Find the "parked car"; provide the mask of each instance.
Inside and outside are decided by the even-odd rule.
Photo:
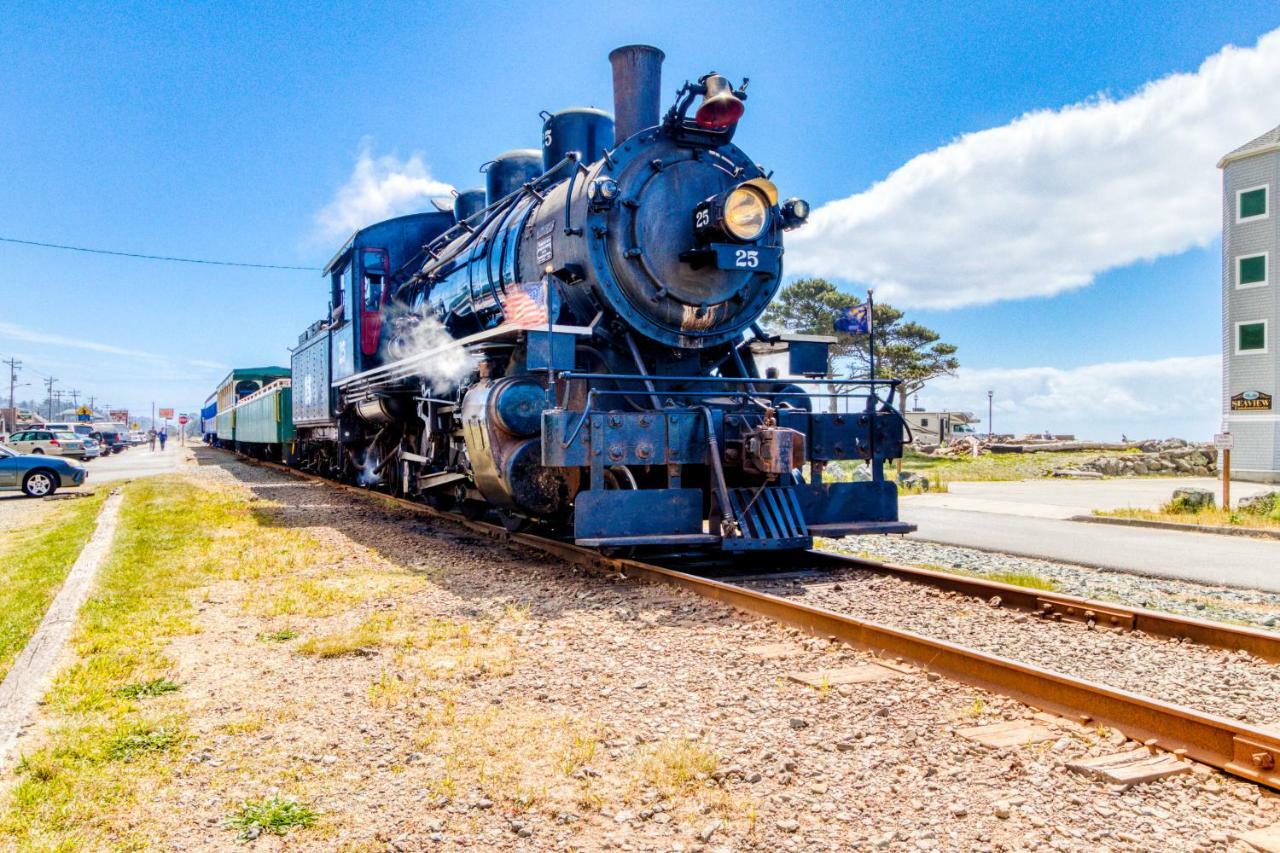
[[[14,433],[6,443],[9,448],[21,454],[60,456],[79,458],[85,455],[83,441],[72,432],[56,432],[42,428],[26,430]]]
[[[114,453],[119,453],[128,447],[124,433],[120,428],[120,424],[113,422],[98,422],[93,425],[96,432],[95,438],[97,438]]]
[[[73,459],[59,458],[46,455],[22,455],[7,447],[0,446],[0,490],[20,490],[31,497],[42,497],[50,495],[62,486],[78,486],[84,483],[88,474],[83,465]]]
[[[86,443],[86,451],[90,439],[96,443],[98,450],[98,455],[109,455],[111,448],[103,441],[101,433],[91,423],[81,422],[66,423],[67,431],[73,433]],[[63,423],[54,423],[46,426],[54,431],[61,431],[64,425]],[[86,454],[86,459],[95,457],[90,454]]]
[[[88,461],[95,459],[104,454],[104,448],[96,439],[89,437],[82,438],[85,454],[82,461]]]

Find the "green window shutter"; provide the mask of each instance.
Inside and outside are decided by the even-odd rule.
[[[1263,187],[1245,192],[1240,194],[1239,209],[1239,219],[1267,214],[1267,189]]]
[[[1242,351],[1261,350],[1266,348],[1266,328],[1264,323],[1249,323],[1238,326],[1239,342],[1238,350]]]
[[[1267,281],[1266,261],[1267,259],[1265,255],[1252,256],[1239,259],[1238,284],[1245,285]]]

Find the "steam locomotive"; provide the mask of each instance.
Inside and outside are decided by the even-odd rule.
[[[897,520],[897,486],[884,478],[884,462],[902,456],[902,419],[890,404],[894,380],[836,381],[827,377],[829,337],[766,334],[756,323],[782,282],[783,233],[804,225],[810,206],[799,197],[782,200],[771,176],[731,142],[748,100],[746,88],[715,72],[683,84],[665,115],[660,105],[661,50],[634,44],[611,52],[615,116],[585,107],[542,114],[542,148],[506,152],[484,165],[485,187],[459,193],[450,205],[377,223],[355,233],[326,266],[331,310],[302,334],[292,354],[291,380],[276,380],[281,428],[269,441],[237,441],[234,417],[221,439],[258,452],[278,453],[301,468],[476,515],[493,511],[512,530],[532,523],[597,548],[690,548],[737,552],[811,547],[813,537],[905,532],[913,528]],[[823,468],[832,460],[867,461],[870,480],[826,483]],[[267,386],[244,398],[267,413]]]

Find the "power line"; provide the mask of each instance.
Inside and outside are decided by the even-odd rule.
[[[87,253],[117,256],[141,259],[223,266],[268,269],[312,271],[321,271],[321,268],[314,267],[266,264],[154,255],[83,247],[13,238],[0,236],[0,242]]]

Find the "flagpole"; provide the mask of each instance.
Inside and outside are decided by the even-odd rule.
[[[869,463],[873,482],[878,483],[883,480],[883,470],[882,465],[877,464],[875,456],[877,406],[878,402],[875,383],[876,374],[875,367],[875,333],[873,289],[868,288],[867,293],[867,316],[868,338],[869,374],[870,381],[867,405],[869,418],[868,448],[870,455]]]
[[[873,289],[868,289],[867,294],[868,336],[869,334],[869,378],[874,381],[875,377],[875,345],[874,336],[875,332],[874,315]],[[874,397],[874,384],[872,386],[873,395]]]

